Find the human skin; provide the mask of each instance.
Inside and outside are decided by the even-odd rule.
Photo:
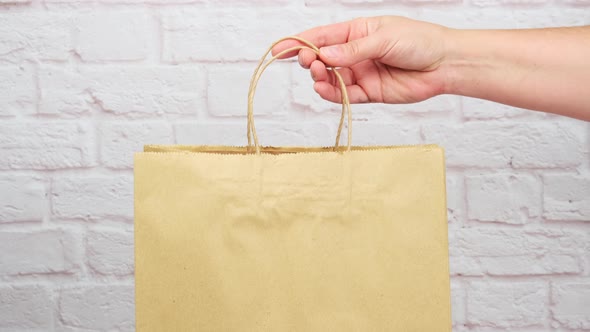
[[[289,53],[283,57],[298,56],[299,62],[304,68],[309,68],[314,82],[314,89],[322,98],[337,103],[341,102],[340,90],[333,73],[326,66],[337,67],[344,79],[351,103],[412,103],[422,101],[441,94],[451,94],[479,98],[527,109],[558,114],[583,120],[590,121],[590,26],[555,28],[508,30],[461,30],[396,16],[382,16],[359,19],[313,28],[297,35],[320,47],[319,57],[310,50]],[[287,40],[276,45],[273,49],[273,55],[301,43],[294,40]]]

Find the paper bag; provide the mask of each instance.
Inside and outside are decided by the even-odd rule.
[[[436,146],[356,147],[350,145],[350,119],[348,146],[333,148],[277,148],[259,146],[256,138],[250,99],[248,133],[256,142],[246,147],[202,146],[146,146],[145,151],[135,155],[135,229],[136,327],[140,331],[451,331],[451,323],[444,162],[443,150]],[[343,96],[344,109],[349,111],[347,97]],[[266,68],[258,66],[255,77]]]

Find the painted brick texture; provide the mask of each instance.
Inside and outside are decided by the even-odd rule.
[[[140,151],[143,144],[246,144],[246,91],[255,62],[275,39],[315,26],[361,16],[403,15],[459,28],[519,28],[590,24],[590,0],[335,0],[254,1],[236,0],[0,0],[0,331],[134,331],[133,248],[133,152]],[[448,205],[454,331],[590,331],[590,124],[474,99],[454,96],[440,96],[415,105],[353,105],[354,143],[381,145],[436,143],[446,148]],[[264,145],[332,145],[340,108],[315,96],[308,73],[291,60],[272,65],[259,84],[255,104],[260,139]]]

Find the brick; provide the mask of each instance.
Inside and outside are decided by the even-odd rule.
[[[576,256],[568,255],[560,255],[548,254],[543,256],[531,255],[496,257],[480,257],[481,268],[486,271],[488,275],[503,276],[536,275],[571,274],[579,274],[582,270],[580,260]]]
[[[137,123],[119,123],[109,122],[101,125],[100,129],[101,149],[101,163],[107,167],[118,168],[133,168],[133,153],[143,151],[143,145],[150,144],[172,144],[174,139],[171,125],[164,123],[147,122]]]
[[[33,74],[31,69],[27,67],[0,67],[0,90],[2,93],[0,96],[0,116],[12,116],[22,114],[33,114],[37,111],[35,105],[36,99],[35,84],[33,78]]]
[[[257,61],[274,40],[300,32],[295,27],[311,27],[322,21],[322,17],[313,12],[293,9],[287,7],[280,10],[267,9],[259,5],[255,11],[248,8],[233,8],[229,10],[218,9],[209,11],[204,11],[200,9],[188,9],[164,14],[162,19],[163,31],[163,60],[170,62],[205,61],[240,61],[244,60]],[[252,22],[265,22],[262,24],[252,24]]]
[[[548,3],[548,0],[472,0],[471,2],[476,5],[479,6],[497,6],[514,4],[523,5],[533,6],[534,5],[542,5]]]
[[[464,325],[455,325],[457,326],[453,326],[452,329],[453,332],[466,332],[470,331],[468,327]],[[485,331],[488,332],[497,332],[499,331],[489,330],[479,330],[483,332]]]
[[[311,26],[316,26],[324,24],[329,24],[337,22],[341,22],[355,19],[361,17],[385,16],[394,14],[394,15],[406,17],[414,17],[417,13],[416,8],[411,8],[414,6],[409,6],[401,1],[384,0],[385,5],[374,3],[357,4],[351,2],[343,3],[343,6],[354,7],[354,10],[334,10],[334,6],[335,2],[330,2],[326,1],[328,9],[324,10],[330,13],[329,17],[321,21],[317,21]],[[323,13],[315,8],[309,8],[319,14]],[[302,26],[299,32],[304,30],[306,28]],[[348,1],[356,1],[354,0],[345,0]]]
[[[586,240],[587,234],[579,231],[565,231],[550,229],[534,228],[526,230],[485,228],[453,228],[449,228],[450,257],[452,275],[480,276],[485,275],[508,276],[531,275],[573,274],[579,274],[583,271],[581,262],[583,253],[587,250],[588,245]]]
[[[446,149],[447,165],[453,167],[500,168],[510,167],[517,168],[564,168],[578,166],[584,158],[583,142],[586,129],[580,123],[564,120],[563,122],[547,123],[548,122],[523,124],[517,123],[490,123],[470,122],[458,125],[435,124],[422,126],[422,132],[427,143],[436,143],[441,145]]]
[[[469,10],[462,8],[458,10],[449,10],[445,8],[436,9],[426,8],[422,10],[414,18],[454,28],[465,29],[470,29],[479,28],[486,29],[505,28],[514,24],[511,13],[507,13],[507,11],[503,9],[488,8],[484,11],[480,10]]]
[[[474,220],[488,222],[499,222],[513,224],[524,224],[531,218],[538,217],[541,213],[541,184],[535,177],[524,174],[495,174],[493,175],[471,176],[466,176],[466,192],[468,216],[470,220]]]
[[[471,29],[505,29],[553,27],[583,25],[587,24],[587,13],[584,8],[564,8],[560,6],[550,7],[545,7],[541,10],[532,10],[526,6],[514,6],[509,10],[501,6],[493,7],[489,7],[484,10],[480,8],[474,7],[470,9],[461,8],[457,10],[449,10],[445,8],[434,9],[426,8],[420,11],[417,15],[413,15],[414,18],[444,25],[452,28]]]
[[[45,185],[41,179],[35,176],[10,175],[2,175],[0,178],[0,205],[0,223],[12,222],[41,221],[47,209],[46,190]]]
[[[174,4],[181,4],[202,3],[206,1],[204,0],[166,0],[165,2],[161,0],[101,0],[98,2],[104,3],[115,4],[113,3],[136,4],[140,3],[155,4],[167,4],[165,5]]]
[[[327,5],[331,5],[332,7],[335,3],[334,1],[326,0],[305,0],[305,5],[308,6]],[[365,4],[370,3],[381,3],[385,1],[383,0],[340,0],[339,3],[346,4],[356,4],[361,3]]]
[[[580,6],[585,6],[590,5],[590,0],[560,0],[564,3],[569,5]]]
[[[303,120],[302,122],[288,121],[282,123],[258,121],[256,124],[260,144],[264,146],[327,146],[331,147],[335,145],[336,129],[324,123],[307,123]],[[346,144],[346,140],[343,138],[340,144]]]
[[[564,175],[546,175],[543,177],[544,183],[544,209],[543,216],[550,220],[577,220],[590,221],[590,176]]]
[[[478,257],[460,256],[449,256],[450,270],[451,276],[483,276],[486,271],[482,267]]]
[[[55,122],[21,122],[13,123],[5,122],[0,124],[0,132],[4,135],[0,136],[0,169],[58,169],[94,166],[95,160],[92,138],[93,133],[87,124],[72,122]]]
[[[122,218],[125,220],[131,220],[133,215],[133,183],[131,175],[96,176],[89,174],[85,176],[72,176],[55,179],[52,188],[53,214],[57,217],[69,219],[98,220],[108,218]]]
[[[370,146],[374,146],[379,145],[384,146],[407,145],[412,145],[419,144],[421,140],[417,128],[401,124],[389,124],[366,122],[362,122],[353,122],[352,129],[352,141],[353,145]],[[343,127],[343,135],[342,144],[346,144],[347,129]],[[334,120],[334,131],[337,131],[337,122],[338,115]],[[347,120],[345,118],[345,126]]]
[[[0,6],[0,103],[0,170],[5,170],[0,179],[0,222],[20,224],[0,224],[0,331],[133,331],[133,285],[79,285],[56,294],[41,285],[89,279],[107,282],[130,279],[133,272],[132,238],[129,232],[91,223],[83,225],[84,238],[69,229],[30,230],[41,220],[44,226],[80,219],[119,223],[132,221],[131,153],[150,143],[216,144],[245,145],[245,91],[256,62],[272,40],[313,26],[363,16],[395,13],[466,28],[514,28],[585,25],[589,24],[588,0],[476,0],[462,4],[458,1],[322,0],[249,2],[242,0],[227,0],[225,7],[208,0],[107,0],[85,1],[57,0],[0,0],[2,4],[23,4]],[[451,255],[452,291],[453,331],[577,331],[588,328],[587,278],[590,272],[590,237],[583,221],[588,219],[588,125],[571,123],[557,117],[470,98],[443,95],[422,103],[402,105],[353,105],[353,144],[387,144],[444,143],[448,160],[447,194]],[[274,64],[262,78],[256,101],[256,123],[262,145],[333,145],[340,105],[324,101],[314,93],[309,73],[292,60]],[[4,234],[27,234],[27,239],[16,239]],[[16,286],[31,281],[41,286]],[[160,60],[181,65],[159,65]],[[549,297],[545,284],[553,284]],[[173,4],[195,4],[199,6],[177,6]]]
[[[539,117],[543,117],[543,113],[536,113],[529,110],[518,108],[477,98],[461,97],[463,114],[467,119],[476,119],[480,120],[485,119],[499,119],[520,117],[536,115]]]
[[[101,330],[134,331],[134,291],[132,285],[107,285],[105,286],[91,286],[80,288],[65,289],[60,292],[59,301],[59,314],[62,324],[68,327],[73,327],[82,329]]]
[[[149,19],[144,11],[111,12],[93,12],[89,14],[80,15],[76,17],[77,37],[76,50],[84,62],[86,61],[142,60],[146,58],[148,54],[148,39],[152,32],[149,26]]]
[[[250,82],[255,66],[233,65],[225,65],[221,66],[213,66],[209,68],[208,97],[208,107],[209,113],[215,116],[236,116],[247,117],[247,111],[248,91]],[[274,115],[286,112],[289,106],[289,100],[288,96],[289,88],[289,75],[288,68],[280,64],[268,68],[260,79],[257,87],[254,102],[254,114],[258,117],[265,115],[274,114]]]
[[[187,145],[217,145],[240,146],[245,146],[247,142],[246,134],[247,126],[245,119],[244,119],[243,123],[238,124],[232,123],[209,123],[183,122],[175,125],[176,141],[178,144]]]
[[[106,3],[112,3],[110,4],[119,3],[129,4],[131,3],[135,4],[139,3],[164,5],[177,4],[213,3],[215,3],[209,0],[155,0],[100,0],[97,2]],[[272,6],[276,4],[284,4],[289,2],[289,0],[277,0],[270,2],[266,3],[265,6]],[[226,0],[225,3],[232,4],[251,4],[244,0]],[[57,1],[67,1],[65,0],[57,0]],[[56,1],[56,0],[51,0],[52,1]]]
[[[582,271],[580,260],[578,257],[571,255],[554,255],[550,254],[542,256],[531,255],[516,256],[478,257],[450,256],[451,274],[457,276],[481,276],[485,275],[498,276],[530,276],[541,275],[564,274],[580,274]]]
[[[111,70],[97,69],[89,71],[88,74],[95,79],[90,89],[95,100],[104,111],[118,115],[137,115],[150,116],[168,114],[195,115],[198,109],[205,109],[205,73],[197,67],[175,67],[159,66],[144,68],[112,68]]]
[[[264,146],[334,146],[337,129],[323,123],[308,123],[290,122],[282,123],[262,121],[255,122],[260,144]],[[211,123],[199,123],[189,122],[177,124],[175,128],[178,143],[188,145],[216,145],[243,146],[247,145],[247,132],[245,118],[243,122],[239,124],[233,123],[224,124],[219,122]],[[346,144],[343,139],[341,144]]]
[[[454,239],[450,243],[450,254],[459,256],[464,255],[472,257],[480,257],[532,255],[558,254],[573,255],[581,253],[580,250],[586,246],[587,235],[584,231],[554,229],[550,228],[545,229],[540,227],[524,229],[516,229],[514,228],[502,229],[494,227],[488,228],[478,227],[466,228],[451,228],[450,236]]]
[[[84,72],[80,72],[80,68],[62,68],[55,66],[40,66],[38,73],[38,77],[40,90],[39,103],[39,113],[51,115],[66,115],[77,119],[81,114],[89,113],[92,109],[93,98],[89,92],[90,83]]]
[[[588,11],[582,7],[578,8],[565,8],[561,6],[557,6],[555,7],[544,7],[543,10],[539,10],[533,11],[524,9],[516,11],[512,13],[517,28],[532,28],[555,27],[574,26],[587,25],[589,21]]]
[[[57,229],[58,230],[46,230],[27,232],[0,232],[0,275],[20,275],[41,274],[62,273],[73,274],[79,269],[80,261],[80,257],[79,242],[74,235],[66,231]]]
[[[102,230],[93,230],[88,232],[87,239],[87,255],[89,265],[94,272],[103,275],[112,275],[123,276],[132,275],[134,270],[133,241],[133,234],[125,232]]]
[[[65,69],[54,66],[45,66],[40,71],[40,83],[42,95],[40,108],[42,112],[53,113],[75,113],[78,107],[87,108],[86,103],[103,112],[131,117],[142,117],[169,114],[194,115],[198,109],[205,109],[205,103],[206,75],[203,70],[195,66],[93,66],[81,68]],[[62,76],[66,82],[60,83]]]
[[[447,206],[447,213],[449,222],[463,222],[465,215],[465,199],[464,181],[463,177],[458,174],[451,173],[447,171],[446,178]]]
[[[69,52],[71,48],[71,20],[66,16],[53,14],[41,11],[31,13],[26,11],[14,12],[7,11],[0,14],[0,41],[0,60],[11,62],[20,62],[24,60],[30,60],[34,61],[43,60],[66,60],[69,56]]]
[[[512,281],[508,282],[492,281],[474,281],[469,283],[467,295],[467,317],[468,323],[477,326],[485,326],[498,328],[519,327],[541,327],[547,315],[548,305],[548,292],[547,285],[542,282],[526,282]]]
[[[551,298],[552,302],[551,311],[553,319],[560,324],[560,327],[565,327],[569,329],[590,329],[590,283],[586,282],[577,283],[571,282],[561,282],[557,281],[552,284],[551,293]]]
[[[98,2],[102,3],[117,4],[137,4],[141,3],[150,4],[164,5],[179,4],[192,4],[215,3],[209,0],[161,0],[99,0]],[[288,0],[278,0],[269,2],[264,6],[272,6],[276,4],[283,4],[288,3]],[[249,2],[242,0],[226,0],[225,3],[232,4],[249,4]],[[60,1],[65,2],[68,0],[45,0],[48,1]]]
[[[462,2],[462,0],[403,0],[403,2],[413,4],[424,4],[422,5],[431,4],[438,4],[451,3],[455,3]]]
[[[466,320],[466,288],[461,284],[455,281],[451,281],[451,298],[452,320],[454,327],[459,326],[465,324]]]
[[[48,331],[53,329],[53,305],[51,292],[45,287],[38,285],[32,285],[30,286],[0,286],[0,330],[5,331]]]

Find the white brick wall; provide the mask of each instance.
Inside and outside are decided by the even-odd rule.
[[[139,151],[144,143],[215,144],[245,144],[246,91],[255,62],[274,39],[317,25],[360,16],[398,14],[464,28],[516,28],[590,24],[590,0],[471,0],[423,1],[363,0],[227,1],[189,0],[0,0],[0,331],[131,331],[134,325],[133,295],[132,152]],[[353,107],[356,144],[397,144],[438,143],[446,147],[448,166],[448,194],[454,330],[464,331],[590,331],[590,124],[458,96],[441,96],[416,105],[357,105]],[[278,145],[332,145],[340,108],[316,97],[308,74],[291,61],[272,66],[260,83],[255,105],[262,143]]]

